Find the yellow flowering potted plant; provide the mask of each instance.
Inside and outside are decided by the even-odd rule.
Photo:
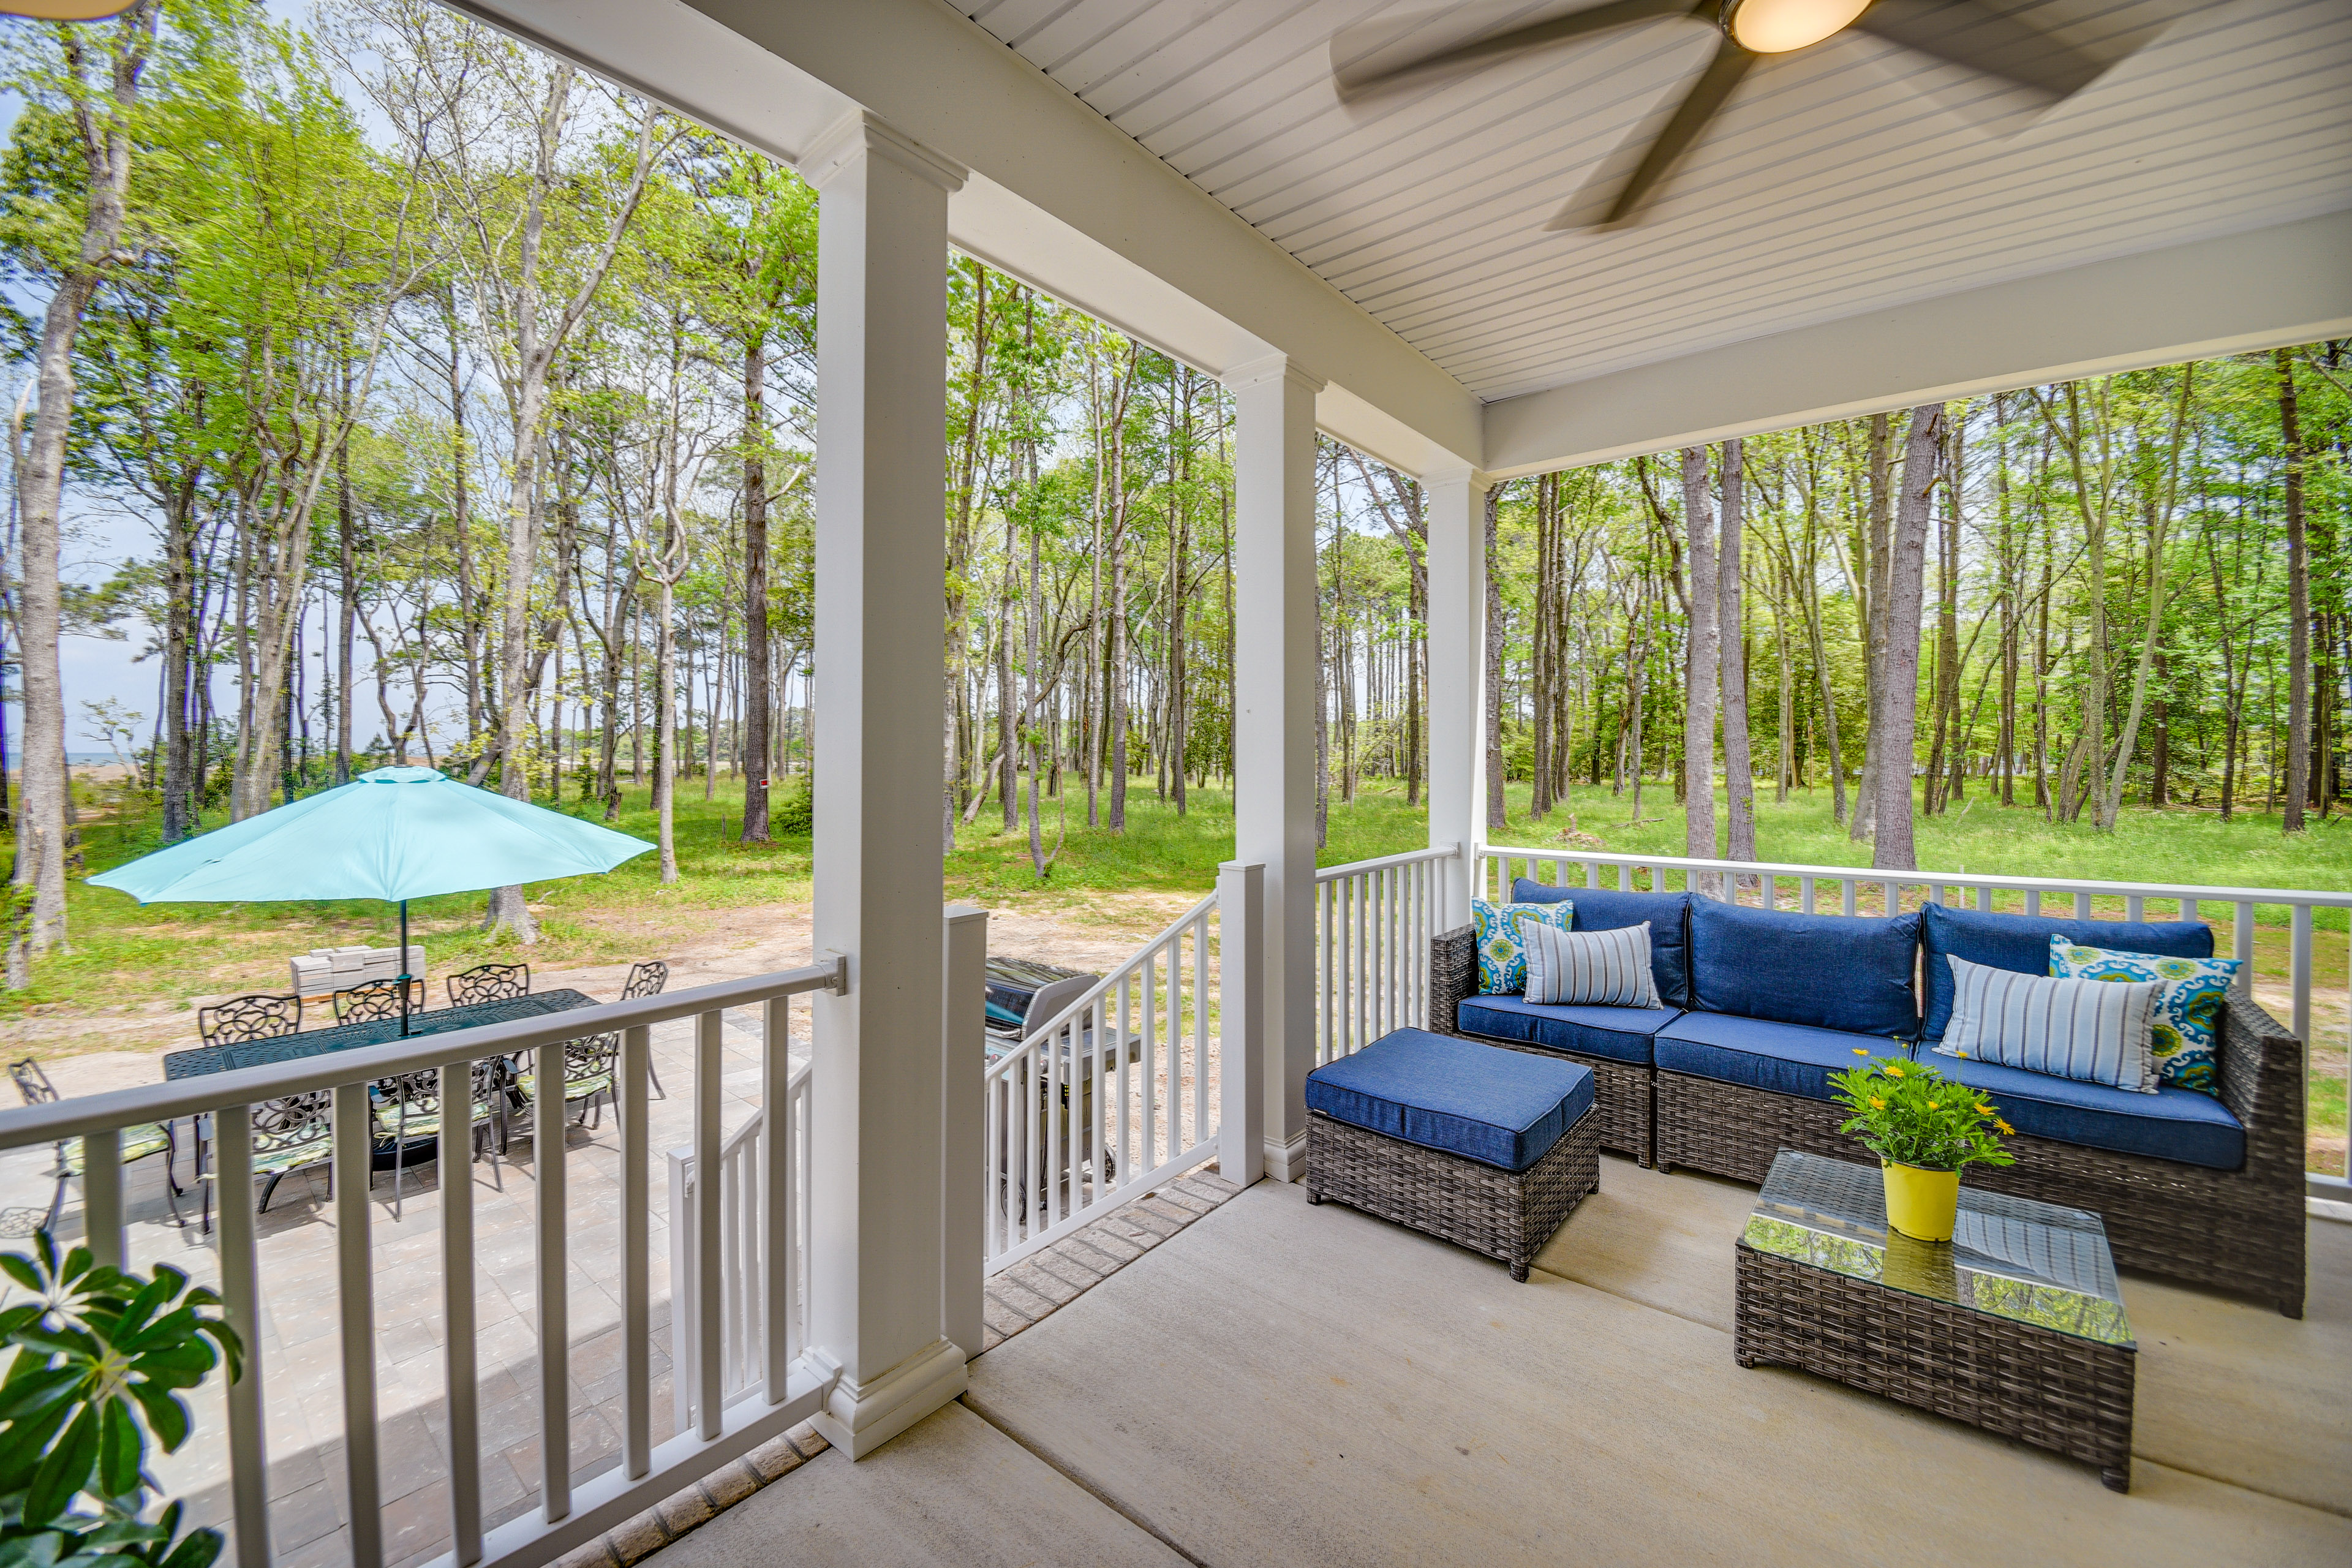
[[[2000,1117],[1996,1107],[1976,1091],[1945,1079],[1925,1064],[1896,1058],[1884,1058],[1830,1074],[1835,1100],[1852,1114],[1840,1127],[1881,1158],[1888,1221],[1893,1229],[1921,1241],[1949,1241],[1954,1232],[1960,1170],[1970,1163],[2008,1165],[2015,1159],[2000,1141],[2014,1130]]]

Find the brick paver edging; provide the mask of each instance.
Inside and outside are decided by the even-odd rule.
[[[1224,1202],[1241,1189],[1214,1173],[1213,1164],[1187,1173],[989,1279],[985,1288],[983,1353],[1034,1324]],[[829,1446],[810,1424],[803,1424],[681,1490],[561,1560],[556,1568],[630,1568],[818,1455]]]

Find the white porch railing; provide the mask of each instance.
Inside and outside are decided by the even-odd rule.
[[[787,1148],[775,1152],[792,1175],[778,1233],[784,1238],[783,1300],[773,1319],[766,1310],[769,1270],[762,1266],[764,1239],[771,1234],[763,1179],[769,1121],[764,1105],[721,1145],[713,1190],[719,1202],[719,1407],[724,1410],[761,1392],[767,1331],[772,1320],[784,1325],[786,1362],[799,1358],[806,1345],[807,1237],[809,1234],[811,1068],[806,1063],[793,1072],[785,1096]],[[700,1219],[704,1194],[694,1148],[681,1145],[668,1152],[672,1365],[682,1369],[701,1366]],[[677,1425],[681,1432],[697,1426],[700,1381],[680,1374],[672,1379]]]
[[[803,1189],[784,1140],[756,1142],[761,1178],[788,1200],[758,1210],[763,1354],[750,1365],[766,1397],[728,1407],[719,1205],[697,1210],[698,1351],[674,1375],[699,1385],[696,1425],[657,1447],[653,1444],[648,1096],[650,1026],[674,1019],[695,1018],[695,1152],[709,1167],[722,1164],[719,1086],[722,1011],[753,1005],[764,1008],[763,1100],[786,1096],[790,997],[840,985],[845,970],[827,963],[646,998],[0,1112],[0,1151],[80,1139],[88,1242],[100,1262],[122,1263],[126,1242],[118,1148],[124,1127],[205,1116],[217,1129],[214,1170],[222,1194],[217,1244],[226,1313],[247,1344],[246,1375],[226,1391],[229,1500],[239,1568],[270,1564],[268,1456],[262,1415],[275,1373],[259,1330],[259,1305],[268,1288],[257,1257],[252,1110],[266,1101],[326,1091],[331,1095],[333,1198],[343,1411],[343,1487],[352,1568],[382,1568],[385,1552],[379,1456],[376,1318],[369,1170],[376,1142],[369,1087],[383,1078],[438,1068],[443,1104],[468,1104],[472,1063],[617,1031],[622,1037],[615,1083],[621,1176],[618,1212],[624,1386],[621,1464],[577,1487],[572,1484],[567,1259],[574,1241],[567,1200],[562,1073],[539,1073],[535,1110],[535,1313],[541,1472],[537,1509],[495,1529],[484,1530],[472,1182],[443,1185],[441,1277],[452,1552],[438,1561],[449,1568],[538,1568],[814,1414],[831,1378],[784,1352],[796,1344],[786,1307],[799,1299],[787,1226]]]
[[[1244,1043],[1257,1004],[1247,993],[1256,966],[1242,961],[1252,937],[1244,904],[1254,900],[1258,868],[1227,867],[1218,887],[1082,996],[986,1067],[983,1144],[986,1198],[982,1248],[987,1272],[996,1272],[1176,1175],[1216,1158],[1229,1172],[1246,1169],[1253,1051]]]
[[[1316,877],[1317,1066],[1342,1058],[1399,1027],[1422,1026],[1426,1016],[1431,939],[1444,929],[1443,865],[1458,858],[1459,848],[1449,847],[1414,851],[1318,870]]]

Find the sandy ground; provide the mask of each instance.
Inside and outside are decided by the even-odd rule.
[[[59,1012],[0,1023],[0,1051],[11,1058],[36,1051],[62,1093],[72,1096],[162,1080],[162,1055],[198,1044],[194,1007],[157,1002],[137,1011],[120,1013]],[[811,907],[801,901],[671,916],[632,917],[645,939],[645,956],[668,960],[671,990],[797,966],[810,960]],[[1118,963],[1194,901],[1187,896],[1129,891],[1100,905],[991,910],[990,951],[1100,973]],[[532,968],[535,989],[574,988],[602,998],[616,997],[629,965],[625,962],[588,966]]]

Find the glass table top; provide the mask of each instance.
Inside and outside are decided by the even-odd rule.
[[[1751,1249],[1842,1276],[2109,1345],[2134,1346],[2102,1223],[2095,1214],[1963,1186],[1952,1242],[1926,1243],[1889,1231],[1885,1222],[1882,1174],[1874,1167],[1785,1150],[1777,1156],[1740,1239]]]

